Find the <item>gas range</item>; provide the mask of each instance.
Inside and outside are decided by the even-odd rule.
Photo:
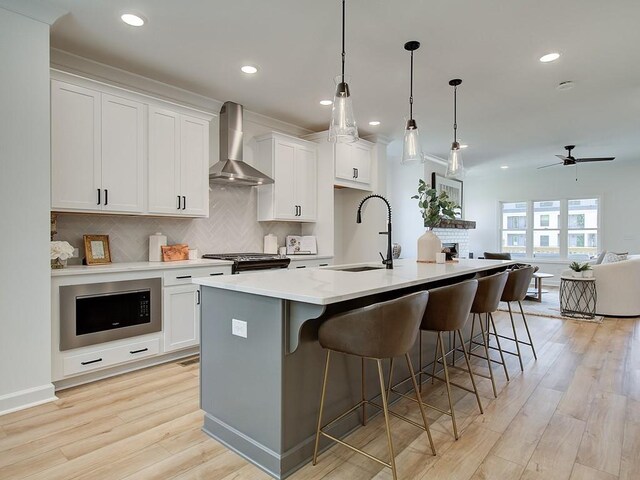
[[[261,270],[287,268],[291,260],[285,256],[275,254],[255,253],[227,253],[225,254],[204,254],[201,258],[233,261],[232,272],[234,274]]]

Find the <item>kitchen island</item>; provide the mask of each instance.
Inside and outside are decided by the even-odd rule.
[[[382,268],[359,271],[348,270],[381,266],[376,264],[341,266],[296,270],[285,270],[192,280],[202,286],[201,355],[201,407],[205,412],[203,430],[276,478],[285,478],[311,459],[313,448],[325,355],[317,340],[317,330],[323,320],[336,313],[394,298],[416,291],[450,284],[503,270],[515,262],[495,260],[466,260],[444,264],[421,264],[412,259],[398,260],[393,270]],[[360,359],[337,355],[331,369],[331,381],[325,402],[325,418],[330,418],[361,400],[360,379],[362,372]],[[357,414],[333,428],[334,435],[344,435],[361,424]],[[366,374],[366,396],[370,399],[380,394],[375,375]],[[430,338],[421,344],[423,357],[432,361],[435,342]],[[416,370],[420,353],[417,341],[411,354]],[[398,369],[396,379],[405,374]]]

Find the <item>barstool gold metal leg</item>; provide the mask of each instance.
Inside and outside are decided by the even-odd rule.
[[[501,359],[505,375],[507,381],[511,381],[510,380],[503,352],[501,348],[500,341],[495,324],[493,317],[489,312],[488,317],[490,320],[497,346]],[[488,333],[487,336],[488,338]]]
[[[435,352],[432,370],[431,381],[432,385],[434,384],[435,380],[436,367],[438,362],[438,342],[436,346]],[[444,347],[442,351],[443,358],[443,362],[446,362],[446,358],[444,355]],[[440,340],[440,333],[438,333],[438,337]]]
[[[428,424],[427,419],[422,400],[419,393],[414,371],[408,352],[405,356],[407,364],[410,374],[417,402],[419,406],[421,414],[425,428],[429,441],[432,452],[435,457],[436,451]]]
[[[422,331],[421,329],[418,333],[419,345],[419,367],[418,380],[417,378],[419,385],[419,392],[422,393],[422,377],[423,373],[422,370],[423,362],[422,341]]]
[[[383,410],[385,422],[388,444],[389,451],[390,455],[390,461],[393,477],[394,480],[397,480],[397,474],[395,462],[395,458],[392,441],[390,428],[388,407],[387,400],[385,393],[385,389],[382,366],[382,363],[380,359],[376,359],[378,368],[379,378],[381,390],[381,394],[383,406]]]
[[[317,458],[321,425],[326,389],[326,387],[328,376],[330,360],[330,355],[331,351],[327,349],[327,354],[326,358],[324,374],[322,387],[320,407],[318,415],[318,418],[316,434],[314,452],[312,465],[313,463],[314,467],[317,463]]]
[[[365,378],[366,380],[365,373],[365,359],[361,357],[361,390],[362,412],[362,426],[366,426],[367,422],[366,405]]]
[[[389,401],[390,395],[392,388],[392,377],[394,362],[394,358],[390,358],[390,364],[388,380],[387,389],[387,401]]]
[[[488,341],[488,335],[485,334],[485,330],[483,324],[481,316],[479,322],[485,353],[487,358],[487,362],[489,371],[490,380],[491,380],[494,397],[497,398],[497,392],[492,368],[490,355],[487,343]],[[474,315],[474,322],[475,320],[475,313]],[[472,332],[473,330],[473,324],[472,326]]]
[[[522,305],[520,301],[518,301],[519,306],[525,327],[529,341],[533,353],[534,359],[538,360],[537,359],[537,356],[531,335],[529,330],[528,325],[523,309]]]
[[[513,316],[510,302],[507,302],[508,308],[514,336],[514,342],[516,347],[517,355],[519,362],[521,370],[522,371],[524,371],[521,353],[520,348],[520,344],[518,340],[516,328]]]
[[[444,346],[441,332],[437,332],[437,344],[439,347],[442,354],[442,362],[444,371],[446,388],[448,397],[449,404],[452,420],[455,441],[459,439],[457,428],[451,393],[450,382],[446,359],[445,354]],[[438,348],[436,348],[436,363],[437,361],[437,354]],[[432,379],[433,382],[433,376]]]
[[[467,352],[466,347],[464,343],[462,335],[461,330],[456,330],[461,343],[465,360],[471,381],[473,388],[481,414],[483,414],[483,408],[475,381],[474,375],[471,366],[468,353]],[[455,332],[454,337],[455,339]]]

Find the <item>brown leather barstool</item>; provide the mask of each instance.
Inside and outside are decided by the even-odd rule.
[[[534,271],[534,267],[529,265],[518,268],[515,268],[509,271],[508,278],[500,300],[507,303],[513,333],[513,337],[495,334],[495,339],[502,338],[514,342],[516,348],[516,352],[505,350],[502,352],[519,357],[518,358],[521,370],[524,371],[520,348],[520,344],[526,345],[531,347],[534,357],[537,361],[537,355],[533,343],[521,302],[526,296],[528,288],[533,276]],[[513,301],[517,301],[529,341],[528,342],[518,339],[518,337],[511,306]]]
[[[476,375],[491,379],[494,396],[497,397],[497,392],[492,367],[492,362],[502,365],[507,381],[509,381],[509,377],[504,357],[495,325],[492,313],[497,310],[509,275],[507,271],[479,278],[478,279],[478,286],[471,309],[472,317],[471,331],[469,345],[469,354],[479,358],[486,359],[489,371],[489,375],[484,375],[476,372]],[[489,330],[491,326],[496,339],[497,347],[501,360],[490,359],[489,348],[494,348],[489,346]],[[476,318],[478,318],[478,323],[482,339],[482,343],[476,342],[474,334],[476,323]],[[474,345],[483,347],[485,354],[484,356],[480,354],[473,352]],[[482,314],[486,315],[485,316],[486,331],[483,323]]]
[[[415,343],[429,297],[428,292],[418,292],[400,298],[339,314],[329,318],[322,323],[318,331],[319,344],[327,350],[314,450],[313,465],[317,464],[319,440],[321,434],[391,469],[394,480],[397,479],[395,458],[389,423],[390,414],[402,419],[426,431],[433,454],[436,454],[423,405],[420,401],[414,372],[408,352]],[[332,351],[376,361],[381,391],[382,406],[363,398],[359,403],[322,427],[322,418],[330,361]],[[390,459],[388,463],[353,446],[335,437],[324,430],[366,404],[380,408],[384,414]],[[383,376],[382,359],[405,356],[423,421],[421,425],[389,410]]]
[[[426,371],[426,367],[422,360],[422,348],[420,348],[420,363],[421,367],[419,375],[424,375],[445,382],[446,386],[450,410],[446,411],[432,405],[426,405],[451,417],[455,440],[459,438],[450,387],[452,385],[475,394],[479,409],[482,414],[483,409],[476,385],[469,358],[461,331],[466,324],[477,289],[478,281],[474,279],[452,285],[429,290],[429,301],[420,328],[420,340],[422,340],[422,331],[437,332],[437,341],[434,361],[431,374]],[[452,366],[448,366],[446,357],[455,350],[445,351],[442,332],[453,332],[460,340],[466,363],[468,369]],[[468,372],[473,389],[451,382],[448,368],[454,368]],[[437,363],[442,363],[445,378],[438,377],[435,372]],[[439,349],[441,356],[437,355]]]

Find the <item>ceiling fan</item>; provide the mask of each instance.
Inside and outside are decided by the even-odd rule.
[[[540,167],[538,169],[559,165],[567,166],[568,165],[577,165],[578,163],[589,162],[607,161],[611,161],[615,159],[615,157],[608,157],[586,158],[576,158],[572,156],[571,152],[575,147],[575,145],[568,145],[564,147],[567,151],[567,155],[555,155],[563,161],[560,162]]]

